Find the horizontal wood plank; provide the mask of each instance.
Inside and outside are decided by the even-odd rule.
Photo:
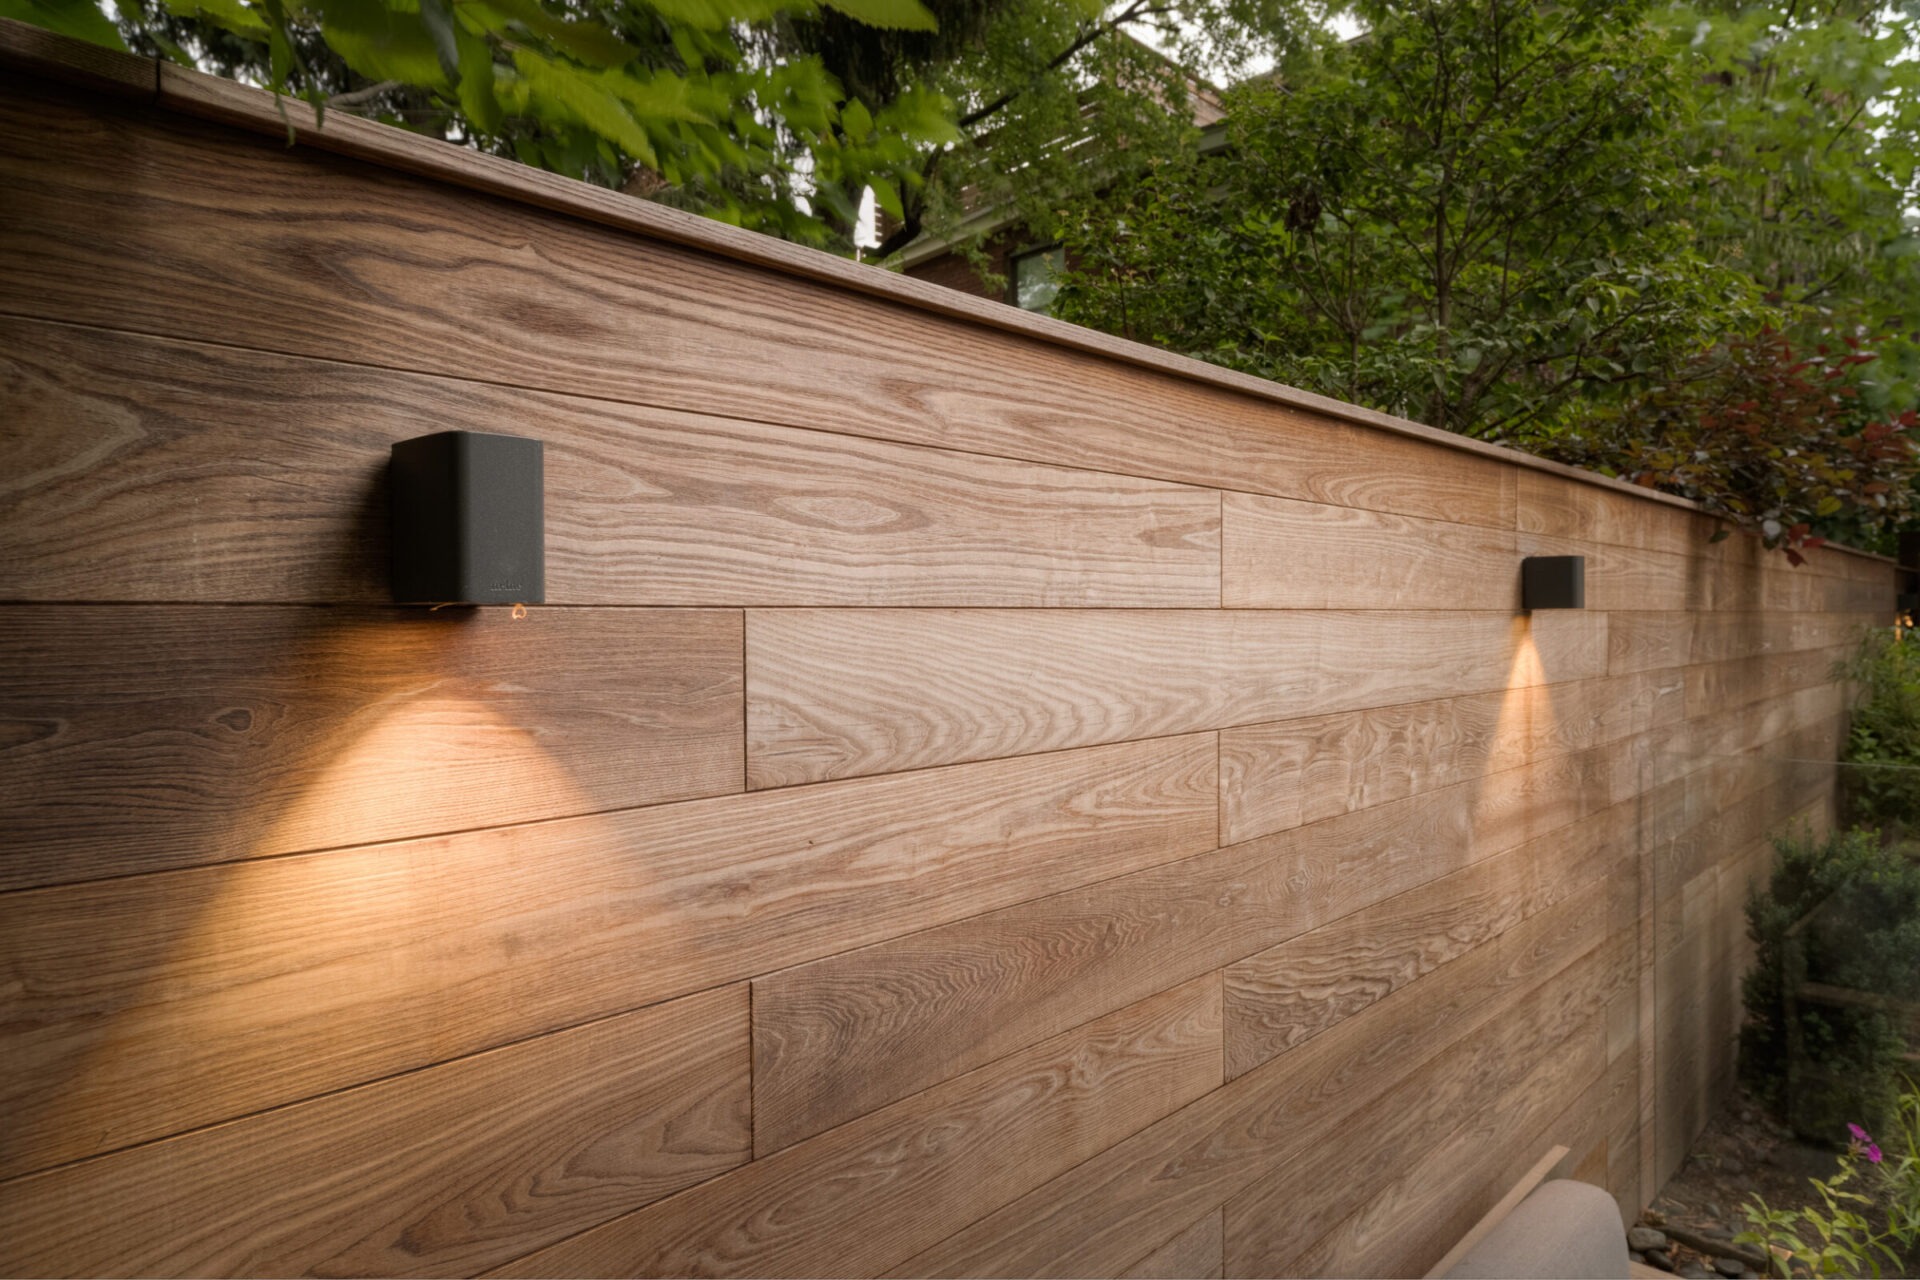
[[[489,1274],[567,1276],[874,1275],[1220,1085],[1220,987],[1213,975],[1157,995],[683,1193],[515,1262]]]
[[[1832,682],[1837,664],[1853,654],[1854,648],[1843,645],[1830,648],[1771,653],[1690,667],[1685,670],[1685,707],[1689,717],[1701,717]]]
[[[1631,849],[1634,805],[1624,802],[1568,828],[1377,903],[1229,966],[1226,972],[1227,1073],[1232,1078],[1274,1058],[1477,947],[1482,946],[1575,895],[1592,911],[1592,895],[1584,892],[1616,873],[1623,849]]]
[[[1223,606],[1268,609],[1426,609],[1516,611],[1520,608],[1519,564],[1511,531],[1235,493],[1225,495],[1222,516]]]
[[[1660,504],[1563,477],[1525,470],[1516,480],[1516,528],[1519,534],[1605,544],[1681,556],[1705,556],[1712,545],[1708,541],[1719,525],[1704,513]]]
[[[742,790],[742,621],[738,611],[540,610],[514,621],[505,610],[8,606],[0,609],[0,804],[10,834],[0,858],[0,890],[61,883],[728,794]]]
[[[736,796],[387,845],[0,895],[0,967],[13,989],[0,1039],[0,1106],[11,1118],[0,1170],[23,1173],[662,1000],[1209,849],[1216,833],[1215,743],[1205,735],[755,796]]]
[[[1368,1199],[1331,1232],[1283,1263],[1286,1273],[1309,1275],[1421,1275],[1488,1211],[1507,1188],[1500,1183],[1507,1166],[1524,1159],[1537,1159],[1543,1146],[1538,1133],[1605,1074],[1604,1030],[1592,1021],[1560,1045],[1552,1047],[1477,1112],[1423,1135],[1427,1140],[1405,1149],[1411,1156],[1384,1187],[1371,1187]],[[1234,1275],[1276,1274],[1259,1265]]]
[[[143,114],[102,102],[76,103],[53,90],[0,96],[0,180],[19,196],[0,234],[0,253],[23,266],[0,281],[0,312],[426,372],[1071,466],[1511,528],[1514,467],[1510,463],[1076,352],[549,213],[424,182],[348,159],[175,116]]]
[[[512,431],[544,442],[547,600],[555,604],[696,605],[1202,606],[1219,602],[1219,495],[1208,490],[441,377],[0,318],[0,384],[8,387],[10,430],[0,450],[0,494],[16,516],[0,527],[0,597],[22,600],[387,601],[386,468],[390,444],[433,427]],[[257,448],[261,420],[301,443],[297,460]]]
[[[1188,1280],[1218,1278],[1223,1274],[1224,1227],[1223,1212],[1217,1210],[1208,1213],[1160,1247],[1117,1274],[1120,1280]]]
[[[1592,542],[1520,533],[1517,537],[1517,551],[1523,556],[1584,556],[1585,608],[1597,610],[1648,610],[1697,612],[1715,607],[1715,585],[1708,565],[1699,558]]]
[[[1592,1008],[1593,992],[1606,976],[1595,954],[1604,930],[1589,921],[1595,895],[1590,891],[1451,963],[1474,969],[1505,966],[1510,974],[1548,974],[1549,984],[1531,1009],[1502,1021],[1517,1024],[1514,1041],[1529,1052],[1462,1044],[1356,1112],[1345,1128],[1340,1150],[1348,1175],[1331,1179],[1312,1157],[1287,1162],[1235,1195],[1226,1205],[1227,1273],[1237,1276],[1312,1274],[1303,1259],[1315,1244],[1357,1212],[1453,1130],[1502,1101],[1570,1028],[1566,1000],[1578,1011]]]
[[[1161,988],[1247,957],[1315,926],[1493,855],[1608,807],[1607,768],[1597,759],[1543,764],[1368,810],[904,937],[755,980],[755,1151],[770,1151]]]
[[[1606,616],[1570,611],[1534,619],[1499,613],[1379,613],[1221,610],[1087,611],[787,610],[748,613],[748,783],[759,788],[1243,724],[1579,679],[1602,674],[1606,659]]]
[[[1568,682],[1227,729],[1221,733],[1223,839],[1232,843],[1558,755],[1607,744],[1677,721],[1684,711],[1683,682],[1676,673],[1641,673],[1631,676]]]
[[[0,1184],[0,1270],[19,1275],[465,1275],[742,1165],[750,1157],[748,989],[735,985],[209,1129]]]
[[[1613,973],[1597,949],[1581,956],[1571,943],[1506,970],[1507,984],[1487,983],[1499,957],[1497,948],[1480,959],[1446,967],[1283,1057],[1241,1077],[895,1268],[895,1276],[1103,1276],[1127,1266],[1129,1242],[1157,1231],[1173,1231],[1283,1165],[1306,1159],[1324,1176],[1328,1151],[1359,1111],[1406,1079],[1423,1076],[1435,1081],[1487,1072],[1495,1061],[1531,1058],[1596,1014],[1610,995]],[[1542,987],[1571,966],[1574,977]]]

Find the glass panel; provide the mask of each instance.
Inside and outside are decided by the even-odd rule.
[[[1053,247],[1015,256],[1012,268],[1015,304],[1023,309],[1039,312],[1048,312],[1059,291],[1059,277],[1065,272],[1065,256],[1063,246]]]

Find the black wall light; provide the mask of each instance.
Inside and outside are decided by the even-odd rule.
[[[1523,609],[1584,608],[1584,556],[1570,556],[1527,557],[1522,560]]]
[[[544,601],[543,445],[539,440],[467,431],[447,431],[397,442],[392,447],[390,465],[392,555],[391,588],[396,603],[536,604]]]

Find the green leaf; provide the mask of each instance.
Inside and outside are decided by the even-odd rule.
[[[380,0],[317,0],[326,42],[358,73],[372,80],[394,80],[407,84],[435,88],[451,88],[452,80],[443,69],[440,52],[419,11],[404,12]]]
[[[871,113],[858,99],[851,99],[841,108],[841,127],[846,136],[855,143],[865,142],[873,133],[874,122]]]
[[[547,112],[556,112],[612,142],[636,160],[649,167],[658,168],[657,155],[649,137],[619,99],[591,73],[525,49],[514,50],[515,67],[528,83],[530,104],[538,106],[544,98]]]
[[[905,215],[904,208],[897,187],[887,179],[875,176],[869,178],[868,184],[873,190],[877,207],[896,219],[904,221]]]
[[[463,7],[471,8],[489,28],[516,23],[552,45],[554,49],[590,66],[597,67],[621,66],[633,60],[637,52],[602,22],[588,20],[571,20],[551,14],[535,0],[469,0]],[[492,24],[485,23],[486,16],[496,18]]]
[[[124,50],[126,46],[112,22],[93,0],[0,0],[0,18],[12,18],[61,34],[78,38],[111,48]]]
[[[455,21],[448,0],[418,0],[421,21],[433,45],[443,74],[450,83],[457,84],[461,74],[461,59]]]
[[[456,24],[459,65],[458,96],[462,108],[475,130],[484,135],[497,135],[502,128],[504,115],[496,90],[497,77],[492,48],[487,39]]]
[[[178,17],[203,17],[223,29],[244,38],[261,41],[269,39],[269,26],[258,13],[240,0],[168,0],[166,8]]]

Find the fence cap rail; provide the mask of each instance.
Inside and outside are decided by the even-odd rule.
[[[1183,356],[719,222],[344,113],[334,113],[321,128],[306,102],[166,62],[106,48],[10,19],[0,18],[0,67],[256,132],[281,137],[330,152],[793,276],[1265,401],[1456,450],[1685,510],[1702,511],[1697,502]],[[1892,564],[1892,558],[1828,542],[1836,550]]]

